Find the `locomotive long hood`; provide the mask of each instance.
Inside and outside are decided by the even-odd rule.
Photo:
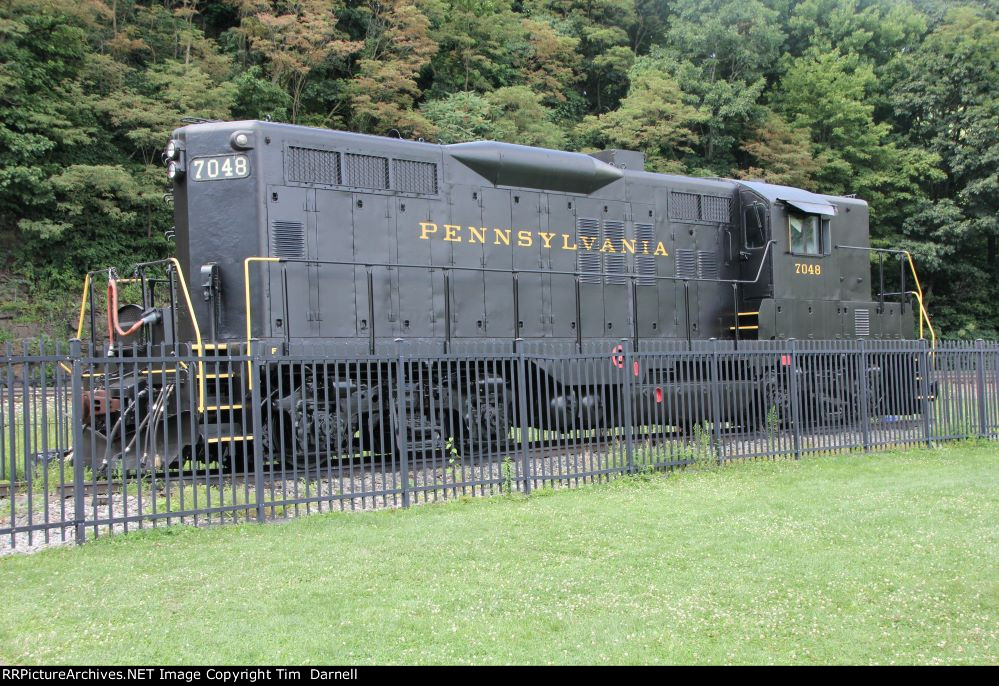
[[[453,144],[445,147],[446,152],[455,159],[496,185],[526,187],[545,190],[589,194],[621,178],[624,174],[621,170],[586,154],[551,150],[490,141]]]

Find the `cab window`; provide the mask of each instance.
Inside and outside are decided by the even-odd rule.
[[[790,213],[789,218],[789,240],[790,252],[794,254],[817,256],[828,254],[830,242],[829,229],[829,221],[817,215],[807,215]]]
[[[744,214],[745,247],[749,249],[754,249],[764,247],[767,243],[765,234],[766,218],[765,209],[763,205],[758,202],[746,207]]]

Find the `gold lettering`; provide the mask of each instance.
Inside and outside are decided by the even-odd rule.
[[[470,235],[468,243],[485,243],[487,228],[477,228],[473,226],[468,226],[467,228]]]
[[[427,239],[429,238],[428,234],[437,232],[438,228],[435,223],[427,222],[420,222],[421,232],[420,239]]]
[[[618,252],[614,248],[612,243],[610,239],[606,239],[600,249],[600,252],[605,253],[607,252],[614,253]]]
[[[461,230],[461,226],[457,225],[448,225],[444,225],[445,231],[443,239],[450,242],[462,242],[461,236],[457,233]]]
[[[526,230],[522,230],[517,232],[518,240],[518,247],[531,247],[533,244],[533,238],[531,232]]]
[[[647,240],[643,240],[642,243],[642,255],[646,255],[650,254],[648,249],[649,245]]]
[[[663,243],[659,242],[653,254],[657,256],[668,256],[668,253],[665,248]]]
[[[636,252],[636,240],[629,241],[628,239],[622,238],[622,247],[621,252],[629,252],[633,254]]]
[[[509,246],[510,244],[512,229],[502,230],[493,228],[495,238],[494,245],[500,245],[502,242]]]
[[[570,247],[569,243],[570,235],[568,234],[562,234],[563,242],[562,249],[565,250],[573,251],[577,250],[577,246],[574,241]]]
[[[593,245],[595,244],[596,238],[590,236],[580,235],[579,239],[582,243],[586,251],[592,251]]]
[[[551,233],[539,232],[539,234],[543,241],[545,249],[551,249],[551,240],[557,234]]]

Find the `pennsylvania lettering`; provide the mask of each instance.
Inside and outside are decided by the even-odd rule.
[[[597,236],[579,234],[578,238],[572,234],[502,228],[491,228],[450,224],[439,225],[431,222],[420,222],[420,239],[427,240],[436,239],[448,242],[461,243],[503,245],[530,248],[538,244],[549,250],[556,249],[568,251],[575,251],[579,250],[603,253],[648,255],[665,257],[669,255],[663,242],[623,238],[614,239],[606,238],[601,242]]]

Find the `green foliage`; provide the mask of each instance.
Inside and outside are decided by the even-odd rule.
[[[85,269],[167,256],[175,249],[163,236],[172,224],[160,158],[161,146],[183,117],[267,119],[450,142],[485,138],[546,147],[590,150],[611,146],[643,150],[651,170],[766,180],[827,193],[856,193],[870,203],[873,243],[915,251],[930,309],[945,336],[999,335],[999,169],[999,7],[979,0],[327,0],[129,0],[10,0],[0,5],[0,273],[18,297],[17,318],[56,320],[50,330],[64,334],[63,309]]]

